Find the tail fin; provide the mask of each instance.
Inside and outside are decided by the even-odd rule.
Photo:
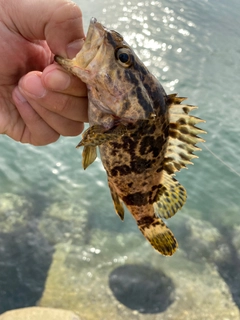
[[[157,251],[166,256],[171,256],[176,250],[178,246],[177,240],[175,238],[172,232],[165,224],[160,218],[154,217],[147,217],[140,219],[138,222],[138,226],[141,232],[142,232],[144,236]]]

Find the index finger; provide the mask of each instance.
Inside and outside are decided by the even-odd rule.
[[[79,7],[73,2],[69,0],[59,0],[51,1],[37,0],[33,1],[25,0],[17,1],[13,0],[4,1],[4,10],[6,13],[2,18],[4,23],[29,40],[46,40],[51,50],[54,54],[58,54],[64,57],[67,57],[67,48],[68,44],[78,39],[84,38],[84,34],[82,20],[82,13]]]

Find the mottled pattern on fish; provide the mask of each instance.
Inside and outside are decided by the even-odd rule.
[[[87,168],[97,157],[96,147],[99,146],[102,161],[108,177],[108,182],[116,212],[123,221],[124,215],[123,202],[135,219],[140,230],[146,238],[156,250],[165,255],[172,255],[178,246],[174,235],[161,218],[169,219],[184,205],[187,196],[185,190],[174,177],[175,172],[188,165],[195,156],[193,152],[201,149],[194,145],[202,140],[197,134],[205,132],[194,125],[204,120],[188,115],[188,113],[196,107],[180,104],[186,98],[179,98],[175,94],[167,95],[159,82],[148,70],[119,34],[102,26],[96,19],[92,19],[84,46],[75,59],[71,60],[56,57],[56,61],[86,82],[89,92],[89,112],[90,128],[83,133],[83,138],[78,146],[84,146],[83,155],[83,168]]]

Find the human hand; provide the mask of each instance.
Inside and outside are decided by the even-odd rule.
[[[42,0],[29,1],[25,0],[18,1],[12,0],[0,0],[0,8],[1,14],[0,27],[0,132],[18,141],[35,145],[45,145],[57,140],[60,135],[67,136],[79,135],[83,129],[83,122],[87,121],[87,92],[86,87],[79,78],[67,73],[57,64],[52,64],[54,53],[66,57],[73,58],[80,49],[84,36],[81,11],[71,0],[56,0],[52,1]]]

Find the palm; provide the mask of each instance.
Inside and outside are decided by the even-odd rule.
[[[20,34],[10,31],[6,26],[2,26],[1,34],[0,53],[0,75],[1,73],[0,82],[0,127],[2,131],[18,141],[24,129],[24,124],[14,103],[12,97],[12,92],[21,77],[25,74],[32,70],[42,70],[52,61],[52,54],[45,41],[31,42],[23,38]]]

